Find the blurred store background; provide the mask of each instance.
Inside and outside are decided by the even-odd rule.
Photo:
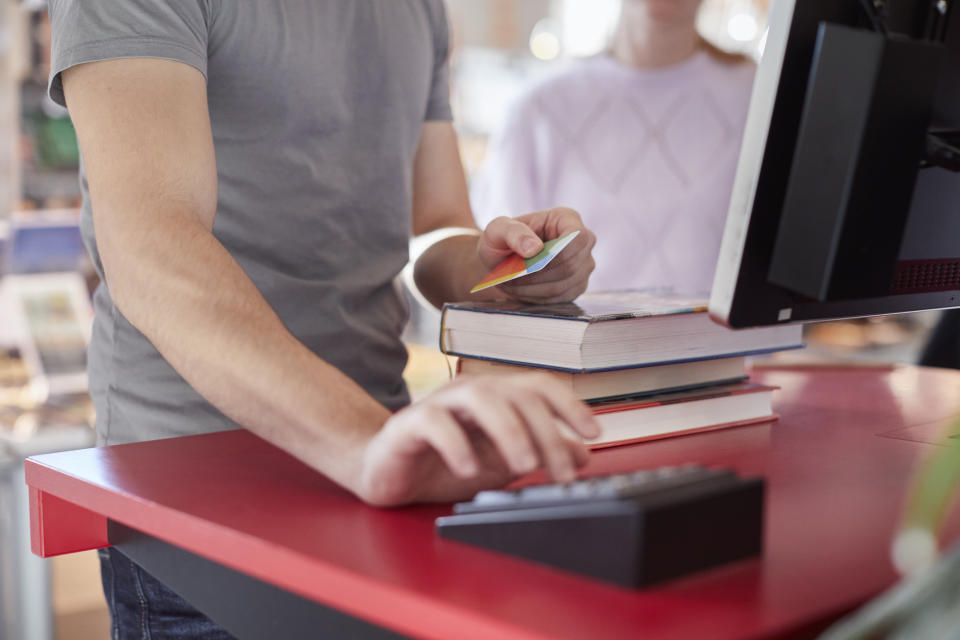
[[[466,169],[473,176],[483,162],[488,138],[498,128],[511,104],[531,83],[556,72],[577,59],[602,54],[608,49],[620,14],[621,0],[449,0],[448,5],[454,40],[452,59],[453,103]],[[758,59],[762,49],[769,0],[704,0],[698,21],[700,34],[722,49]]]
[[[46,96],[50,32],[44,0],[0,0],[0,638],[65,639],[106,638],[108,625],[94,552],[42,562],[28,553],[22,459],[29,454],[91,445],[91,406],[82,388],[83,342],[90,326],[89,292],[98,284],[81,245],[77,222],[79,153],[69,116]],[[447,0],[452,31],[451,91],[464,164],[471,180],[483,164],[491,134],[500,126],[511,103],[532,83],[583,57],[602,55],[608,49],[621,6],[620,0]],[[919,314],[894,318],[824,324],[808,329],[809,346],[804,355],[791,355],[804,363],[843,360],[875,365],[914,362],[936,314]],[[759,60],[764,44],[769,0],[704,0],[697,22],[703,37],[720,48]],[[412,358],[407,375],[415,394],[424,393],[448,378],[447,364],[435,348],[436,314],[431,309],[417,308],[409,334]]]

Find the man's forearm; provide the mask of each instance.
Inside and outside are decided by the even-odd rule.
[[[445,302],[468,300],[494,300],[503,296],[495,289],[489,289],[473,294],[469,293],[470,289],[482,279],[488,271],[479,261],[477,250],[478,236],[460,235],[447,238],[433,245],[420,256],[415,265],[414,275],[416,283],[420,291],[430,302],[439,308]]]
[[[388,418],[388,411],[340,372],[317,357],[291,335],[241,268],[212,234],[218,200],[216,158],[206,96],[206,77],[188,64],[159,59],[139,58],[110,60],[73,66],[63,74],[64,90],[84,160],[97,244],[110,291],[120,310],[196,390],[230,418],[295,455],[352,489],[366,442]]]
[[[388,411],[339,370],[320,359],[291,335],[244,272],[208,229],[189,214],[164,213],[139,216],[138,222],[126,221],[98,227],[98,241],[106,269],[107,283],[120,310],[154,345],[191,386],[234,421],[297,456],[345,486],[354,488],[364,444],[390,416]]]

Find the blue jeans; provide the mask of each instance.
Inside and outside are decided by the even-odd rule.
[[[185,639],[234,640],[232,636],[174,592],[158,581],[114,548],[99,549],[102,582],[111,617],[111,639],[116,640],[178,640]]]

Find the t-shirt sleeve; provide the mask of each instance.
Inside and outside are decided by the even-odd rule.
[[[52,99],[59,104],[65,106],[61,75],[64,70],[83,63],[120,58],[157,58],[178,61],[194,67],[206,76],[207,48],[207,10],[202,0],[49,0],[49,10],[52,28],[51,69],[49,81],[49,92]]]
[[[452,111],[450,106],[449,71],[450,37],[448,20],[444,4],[442,0],[435,3],[432,13],[434,50],[434,58],[431,87],[425,115],[425,121],[439,120],[448,121],[452,120]]]

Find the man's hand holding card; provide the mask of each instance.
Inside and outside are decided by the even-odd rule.
[[[495,219],[486,227],[477,246],[480,262],[492,271],[472,292],[499,285],[499,289],[510,298],[526,302],[544,304],[571,301],[586,290],[588,279],[595,266],[591,253],[596,241],[594,234],[584,227],[579,215],[572,209],[559,207],[514,218],[500,217]]]

